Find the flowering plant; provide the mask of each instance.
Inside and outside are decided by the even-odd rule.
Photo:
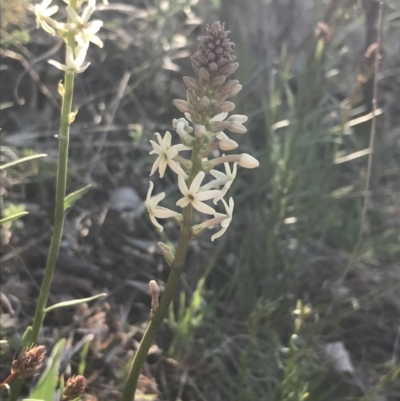
[[[83,72],[89,67],[90,63],[85,61],[89,44],[94,43],[102,48],[104,42],[96,35],[104,23],[100,20],[89,21],[96,8],[96,0],[87,0],[87,6],[82,10],[85,0],[63,0],[67,4],[65,10],[68,17],[68,22],[60,22],[53,17],[59,12],[59,7],[52,4],[52,0],[44,0],[39,4],[35,5],[34,10],[36,16],[37,26],[52,36],[60,36],[65,42],[65,64],[52,60],[47,61],[52,65],[64,72],[64,80],[59,85],[59,93],[62,99],[59,134],[57,138],[59,142],[56,183],[56,196],[54,220],[54,226],[44,275],[41,285],[32,327],[27,330],[23,340],[24,346],[29,349],[37,341],[44,319],[52,281],[56,265],[61,242],[64,222],[64,213],[72,201],[66,194],[69,142],[70,127],[78,111],[72,112],[72,105],[75,75]],[[10,374],[10,401],[15,401],[18,397],[22,384],[22,380],[28,376],[14,373]],[[75,200],[84,194],[84,189],[76,192]]]
[[[199,50],[191,58],[191,64],[198,78],[184,77],[183,81],[187,87],[187,99],[174,99],[174,104],[185,116],[172,122],[181,143],[172,146],[172,135],[168,130],[163,138],[159,132],[155,133],[158,143],[150,140],[153,150],[149,153],[157,155],[150,174],[158,172],[161,179],[168,167],[176,174],[179,188],[182,196],[176,203],[180,211],[171,210],[158,205],[166,196],[164,192],[152,196],[154,185],[150,180],[150,186],[145,203],[152,223],[162,232],[163,228],[157,219],[172,218],[180,227],[180,236],[176,251],[160,241],[158,245],[171,269],[170,275],[160,302],[158,298],[160,291],[155,280],[151,281],[149,287],[152,298],[152,318],[134,358],[128,380],[123,393],[122,401],[131,401],[134,396],[139,376],[149,348],[171,302],[184,266],[189,240],[201,234],[208,228],[220,225],[220,230],[211,237],[212,241],[222,236],[230,225],[233,215],[234,201],[231,196],[227,202],[224,198],[236,176],[238,165],[245,168],[256,168],[259,164],[255,158],[247,154],[218,155],[210,159],[210,155],[236,149],[239,145],[223,131],[229,131],[235,134],[244,134],[247,130],[243,125],[247,120],[247,115],[228,115],[236,107],[229,99],[236,95],[242,88],[237,80],[227,80],[238,68],[233,48],[234,44],[230,41],[229,33],[220,22],[214,22],[207,30],[207,35],[199,38]],[[212,218],[193,226],[192,221],[193,209]],[[219,213],[205,201],[213,200],[214,205],[221,201],[226,213]],[[183,151],[189,151],[192,157],[186,158],[179,153]],[[224,165],[225,173],[215,168],[220,165]],[[214,179],[204,183],[208,174]]]

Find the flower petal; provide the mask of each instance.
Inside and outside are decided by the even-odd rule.
[[[185,197],[189,191],[187,185],[183,176],[179,175],[178,178],[178,185],[181,192]]]
[[[158,168],[160,164],[161,158],[161,156],[159,156],[155,161],[152,167],[150,174],[150,176],[153,175]]]
[[[173,217],[180,214],[170,209],[162,207],[156,207],[153,211],[154,216],[158,218],[168,218]]]
[[[80,25],[81,21],[79,16],[73,7],[72,7],[68,5],[66,8],[67,13],[69,17],[72,21],[74,23],[77,25]]]
[[[190,192],[195,193],[197,193],[200,187],[201,183],[205,176],[205,173],[201,171],[200,171],[193,180],[193,181],[190,186]]]
[[[180,199],[176,202],[176,205],[181,207],[182,208],[183,208],[189,205],[190,203],[189,199],[185,197],[184,197]]]
[[[173,171],[178,175],[186,176],[186,174],[183,169],[182,169],[178,163],[172,160],[170,160],[169,159],[168,164]]]
[[[160,157],[160,161],[159,170],[160,178],[163,178],[168,163],[164,157]]]
[[[211,237],[211,241],[213,241],[218,238],[220,237],[226,232],[227,228],[228,227],[222,227],[221,230],[216,233]]]
[[[195,199],[192,203],[193,207],[197,210],[202,213],[213,215],[214,215],[215,211],[212,207],[209,206],[204,203],[199,201],[200,200]]]
[[[154,188],[154,184],[151,180],[149,183],[150,184],[149,187],[146,198],[146,202],[150,200],[152,192]]]
[[[60,63],[54,60],[48,60],[48,63],[63,71],[67,72],[68,71],[68,67],[67,66]]]
[[[155,226],[161,231],[163,231],[163,227],[159,224],[153,214],[150,213],[149,215],[150,219],[154,226]]]
[[[219,196],[219,195],[221,191],[219,190],[210,190],[206,191],[203,191],[196,194],[195,199],[201,201],[209,200]]]

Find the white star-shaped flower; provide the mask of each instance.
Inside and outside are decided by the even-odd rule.
[[[231,186],[234,179],[235,179],[237,172],[237,163],[233,163],[232,171],[228,162],[224,163],[226,173],[221,172],[217,170],[210,170],[210,174],[217,179],[210,182],[201,188],[201,190],[207,190],[211,188],[219,187],[219,186],[223,185],[223,187],[219,194],[213,201],[214,204],[218,204],[216,203],[223,198]]]
[[[181,215],[176,212],[164,207],[158,206],[158,203],[165,198],[165,193],[163,192],[153,197],[151,196],[154,187],[154,183],[150,181],[150,186],[146,198],[145,205],[148,211],[151,222],[161,231],[163,231],[163,227],[157,222],[156,218],[160,218],[163,219]]]
[[[95,35],[99,31],[103,24],[103,21],[99,20],[95,20],[91,22],[88,22],[95,9],[95,1],[89,1],[88,5],[83,12],[80,17],[72,6],[66,6],[66,10],[73,24],[65,24],[66,28],[73,29],[75,30],[75,38],[77,42],[80,46],[84,46],[87,43],[91,42],[95,44],[100,47],[103,47],[103,43],[99,37]]]
[[[217,190],[199,191],[201,183],[205,176],[205,172],[199,172],[193,180],[189,188],[188,188],[186,183],[182,175],[178,175],[178,184],[181,192],[183,196],[176,204],[183,208],[191,204],[194,208],[203,213],[211,215],[215,213],[214,209],[202,202],[214,198],[219,195],[221,191]]]
[[[157,154],[158,156],[152,167],[150,175],[154,174],[158,168],[161,179],[163,177],[166,169],[167,165],[179,176],[184,176],[185,178],[186,174],[180,166],[178,162],[174,161],[173,158],[178,155],[178,152],[184,150],[189,150],[190,148],[182,144],[171,146],[171,134],[168,130],[163,139],[157,131],[156,135],[159,143],[158,144],[154,141],[150,140],[150,142],[153,147],[153,151],[150,152],[150,154]]]
[[[84,71],[88,68],[90,64],[89,62],[82,66],[86,56],[88,47],[87,45],[84,47],[77,46],[75,50],[76,56],[74,58],[74,53],[71,47],[67,45],[66,60],[66,65],[60,63],[54,60],[49,60],[48,63],[54,66],[59,69],[64,71],[68,73],[80,73]]]
[[[52,1],[53,0],[43,0],[41,4],[36,4],[34,8],[37,22],[37,28],[42,27],[45,31],[53,36],[55,35],[55,30],[50,25],[56,26],[57,22],[50,18],[54,14],[59,10],[58,6],[53,6],[49,7]]]
[[[220,218],[225,217],[221,223],[220,222],[221,228],[221,230],[214,234],[211,238],[212,241],[222,236],[226,231],[230,224],[232,220],[233,211],[234,207],[234,201],[232,197],[229,200],[229,207],[228,205],[224,199],[222,199],[226,212],[226,214],[215,213],[215,218]]]

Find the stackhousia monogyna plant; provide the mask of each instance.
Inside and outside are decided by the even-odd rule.
[[[226,155],[222,153],[236,149],[239,145],[227,135],[226,130],[236,134],[244,134],[247,130],[243,125],[247,120],[247,116],[235,114],[228,116],[235,108],[235,104],[228,100],[237,94],[242,87],[237,80],[227,80],[237,69],[239,65],[235,60],[233,44],[230,40],[229,33],[220,22],[214,22],[211,27],[207,27],[207,35],[199,37],[199,50],[191,58],[191,63],[197,79],[186,77],[182,78],[187,87],[187,100],[175,99],[174,104],[186,117],[173,120],[173,126],[177,133],[181,143],[172,146],[172,134],[167,131],[162,138],[161,133],[155,133],[157,141],[150,141],[153,149],[150,153],[157,155],[150,175],[157,173],[162,178],[169,167],[176,175],[181,196],[177,202],[178,212],[158,205],[166,196],[164,192],[153,195],[154,184],[151,180],[145,204],[152,222],[161,232],[163,228],[158,219],[172,218],[180,227],[180,237],[175,251],[160,241],[158,245],[171,269],[164,291],[159,301],[160,289],[153,279],[149,285],[152,301],[152,317],[135,355],[123,395],[122,401],[131,401],[134,396],[141,370],[152,342],[171,302],[184,267],[189,241],[210,227],[219,226],[219,230],[211,238],[212,242],[224,234],[232,221],[234,205],[234,201],[231,196],[227,202],[224,198],[236,175],[238,165],[245,168],[257,168],[259,164],[255,158],[245,153]],[[193,210],[212,217],[199,224],[193,225]],[[218,212],[204,201],[212,200],[215,205],[220,201],[223,205],[225,213]],[[207,173],[214,177],[202,186]],[[190,153],[190,158],[182,157],[181,152]],[[215,168],[224,165],[224,172]]]

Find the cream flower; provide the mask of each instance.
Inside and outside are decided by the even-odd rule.
[[[57,26],[57,22],[50,18],[50,17],[58,11],[58,6],[53,6],[49,7],[52,1],[53,0],[43,0],[42,3],[38,4],[34,7],[37,23],[37,28],[42,27],[45,31],[53,36],[55,35],[55,29],[49,25]]]
[[[225,217],[220,224],[221,226],[221,230],[214,234],[211,238],[212,242],[213,241],[217,238],[221,237],[226,231],[230,224],[232,220],[233,211],[234,207],[234,201],[232,197],[229,200],[229,207],[228,205],[224,199],[222,199],[225,208],[226,214],[215,213],[215,218],[220,218]]]
[[[77,42],[80,46],[84,46],[87,43],[91,42],[95,44],[100,47],[103,47],[103,43],[99,37],[95,35],[99,31],[103,24],[103,21],[99,20],[95,20],[91,22],[88,22],[96,7],[95,1],[89,1],[88,5],[83,12],[80,17],[72,6],[66,6],[66,10],[73,24],[65,24],[66,28],[73,29],[75,30],[75,38]]]
[[[166,197],[164,192],[163,192],[153,197],[151,196],[154,187],[154,183],[150,181],[150,186],[146,198],[145,205],[148,211],[151,222],[161,231],[163,231],[163,227],[157,222],[156,218],[160,218],[162,219],[179,216],[180,214],[167,208],[162,207],[157,204]]]
[[[74,53],[71,47],[67,45],[66,66],[54,60],[49,60],[48,63],[54,66],[59,69],[64,71],[68,73],[81,73],[87,69],[90,64],[89,62],[82,66],[86,56],[88,46],[83,47],[77,46],[75,50],[76,56],[74,58]]]
[[[189,188],[188,188],[186,183],[182,175],[178,175],[178,182],[180,190],[183,196],[176,204],[183,208],[191,204],[194,208],[203,213],[208,214],[214,214],[215,210],[202,202],[214,198],[219,195],[221,191],[217,190],[200,191],[200,187],[201,183],[205,176],[205,172],[199,172],[194,179]]]
[[[217,170],[210,170],[210,174],[216,179],[210,182],[201,188],[202,191],[221,186],[222,185],[224,186],[220,192],[220,193],[213,201],[214,204],[218,204],[216,203],[223,198],[231,186],[234,179],[235,179],[237,172],[237,163],[233,163],[232,171],[228,162],[224,163],[225,170],[225,174]]]
[[[159,133],[155,133],[159,142],[158,145],[155,141],[149,140],[153,147],[153,151],[150,152],[150,154],[158,154],[158,157],[154,163],[150,175],[152,175],[158,168],[161,179],[163,177],[166,169],[167,165],[177,174],[180,176],[186,176],[186,174],[177,162],[172,159],[177,156],[179,151],[185,150],[189,150],[190,148],[182,144],[171,146],[171,135],[169,131],[167,131],[163,139]]]

